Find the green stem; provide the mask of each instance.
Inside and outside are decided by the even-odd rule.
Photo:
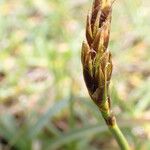
[[[111,132],[115,138],[121,149],[122,150],[130,150],[130,148],[126,139],[118,126],[116,122],[115,125],[111,126],[109,126],[109,128]]]
[[[105,88],[104,92],[104,96],[101,104],[99,105],[98,106],[103,118],[104,118],[105,121],[108,127],[113,135],[117,142],[120,147],[121,150],[131,150],[127,141],[120,129],[117,124],[115,116],[112,114],[110,106],[110,98],[107,92],[108,92],[107,88]]]
[[[108,127],[113,135],[117,142],[120,147],[121,150],[131,150],[127,141],[120,129],[117,124],[115,116],[114,117],[110,110],[109,106],[109,102],[106,100],[104,104],[101,106],[99,108],[104,119]]]

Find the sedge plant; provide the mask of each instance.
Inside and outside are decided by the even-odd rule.
[[[108,48],[110,32],[111,18],[112,10],[112,6],[113,2],[110,0],[94,0],[93,4],[92,11],[88,13],[87,17],[86,30],[86,41],[83,41],[82,47],[81,58],[82,63],[83,67],[83,74],[86,86],[88,90],[90,96],[93,101],[98,107],[108,127],[122,150],[130,150],[130,148],[126,139],[119,128],[116,121],[115,117],[112,112],[111,109],[111,98],[109,94],[109,86],[112,74],[112,71],[113,67],[111,54]]]

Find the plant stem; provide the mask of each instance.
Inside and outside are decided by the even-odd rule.
[[[108,108],[107,103],[104,104],[106,105],[102,105],[104,106],[100,108],[101,113],[109,129],[116,140],[118,144],[119,145],[121,150],[131,150],[127,141],[125,137],[120,129],[117,124],[115,116],[113,116]]]
[[[115,138],[120,147],[121,150],[130,150],[130,148],[126,139],[118,126],[116,122],[115,125],[111,126],[109,126],[109,128],[111,132]]]

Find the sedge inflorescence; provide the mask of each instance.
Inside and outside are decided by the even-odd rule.
[[[83,42],[82,46],[81,59],[83,67],[83,74],[86,85],[90,96],[99,108],[105,100],[106,103],[107,99],[110,106],[108,90],[110,81],[111,78],[113,65],[112,64],[111,54],[108,50],[108,46],[110,33],[111,15],[112,11],[112,2],[107,0],[94,0],[92,10],[88,15],[87,17],[86,30],[86,41]]]

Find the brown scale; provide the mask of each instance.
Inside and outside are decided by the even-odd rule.
[[[100,18],[99,27],[101,27],[105,21],[106,21],[109,16],[111,11],[111,7],[106,7],[102,10]]]

